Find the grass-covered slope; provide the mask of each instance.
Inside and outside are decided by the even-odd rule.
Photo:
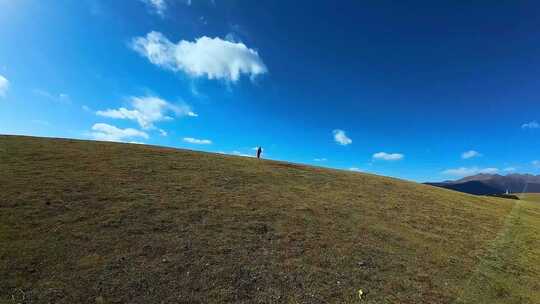
[[[520,200],[515,201],[512,211],[506,218],[505,228],[500,232],[498,236],[489,246],[489,251],[481,260],[460,297],[459,303],[484,303],[495,304],[518,303],[540,303],[540,194],[520,194]]]
[[[479,197],[379,176],[319,168],[280,162],[138,145],[7,136],[0,136],[0,303],[454,303],[465,303],[481,292],[494,293],[479,273],[489,268],[485,260],[508,230],[509,216],[516,213],[514,200]],[[505,290],[500,296],[510,299],[519,295],[525,304],[532,296]],[[360,288],[364,293],[361,300],[357,294]]]

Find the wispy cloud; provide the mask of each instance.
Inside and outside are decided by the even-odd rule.
[[[540,128],[540,124],[536,121],[532,121],[527,123],[522,124],[521,128],[524,129],[536,129]]]
[[[212,144],[212,141],[208,139],[200,139],[189,137],[185,137],[184,136],[183,141],[191,144],[204,145]]]
[[[158,15],[162,17],[164,17],[166,9],[167,9],[167,4],[166,0],[140,0],[143,2],[154,12]]]
[[[357,167],[352,167],[348,169],[349,171],[360,172],[361,172],[361,169]]]
[[[338,144],[343,145],[348,145],[352,143],[352,139],[351,139],[347,136],[345,131],[338,129],[334,129],[333,132],[334,139]]]
[[[219,79],[231,82],[236,82],[242,74],[249,75],[252,79],[258,75],[265,74],[268,70],[256,50],[248,48],[246,45],[240,42],[236,43],[218,38],[210,38],[205,36],[198,38],[194,41],[182,40],[175,44],[166,38],[162,33],[153,31],[142,37],[138,37],[134,39],[131,46],[136,52],[145,57],[152,63],[165,69],[176,72],[181,71],[192,77],[205,77],[209,79]]]
[[[460,177],[468,176],[482,173],[485,174],[494,174],[499,172],[499,169],[497,168],[490,167],[486,168],[472,167],[459,167],[461,168],[448,169],[443,171],[442,173],[446,175],[450,175]]]
[[[129,141],[129,139],[138,137],[147,139],[149,138],[148,134],[142,131],[130,128],[122,129],[108,124],[102,123],[97,123],[92,126],[92,130],[91,135],[94,139],[106,141]]]
[[[7,93],[9,86],[10,83],[9,82],[7,78],[6,78],[2,75],[0,75],[0,97],[5,97]]]
[[[172,104],[160,98],[152,96],[147,96],[145,97],[131,97],[130,102],[133,109],[128,109],[124,107],[116,109],[110,109],[97,111],[96,114],[100,116],[118,119],[124,119],[136,121],[143,129],[151,129],[155,128],[154,123],[161,121],[172,120],[174,115],[177,117],[188,116],[194,117],[199,116],[191,110],[191,107],[185,104]]]
[[[469,159],[482,156],[482,154],[474,150],[470,150],[465,152],[464,151],[461,155],[461,158],[464,159]]]
[[[404,155],[399,153],[393,153],[379,152],[372,155],[372,157],[373,159],[389,161],[395,161],[400,160],[404,158]]]
[[[517,168],[513,167],[507,167],[503,169],[503,171],[508,172],[513,172],[517,170]]]
[[[197,98],[207,98],[207,96],[203,93],[202,93],[194,82],[191,82],[190,87],[190,91],[193,96]]]
[[[536,168],[540,168],[540,160],[534,160],[530,163]]]
[[[328,160],[325,158],[314,158],[313,160],[317,162],[324,162]]]
[[[34,94],[45,98],[55,102],[62,103],[66,104],[71,103],[71,99],[69,95],[65,93],[59,93],[57,94],[51,93],[45,90],[40,89],[37,89],[33,90]]]

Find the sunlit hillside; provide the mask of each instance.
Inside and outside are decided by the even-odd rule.
[[[415,303],[540,303],[538,282],[540,213],[539,203],[476,196],[380,176],[320,168],[289,163],[141,145],[10,136],[0,136],[0,303]]]

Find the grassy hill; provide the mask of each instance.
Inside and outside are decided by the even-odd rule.
[[[320,168],[288,163],[140,145],[9,136],[0,136],[0,303],[539,303],[540,209],[532,196],[519,201],[475,196],[380,176]],[[357,294],[360,288],[364,293],[361,300]]]

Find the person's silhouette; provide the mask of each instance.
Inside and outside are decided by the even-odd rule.
[[[257,158],[260,159],[262,152],[262,148],[259,146],[257,150]]]

